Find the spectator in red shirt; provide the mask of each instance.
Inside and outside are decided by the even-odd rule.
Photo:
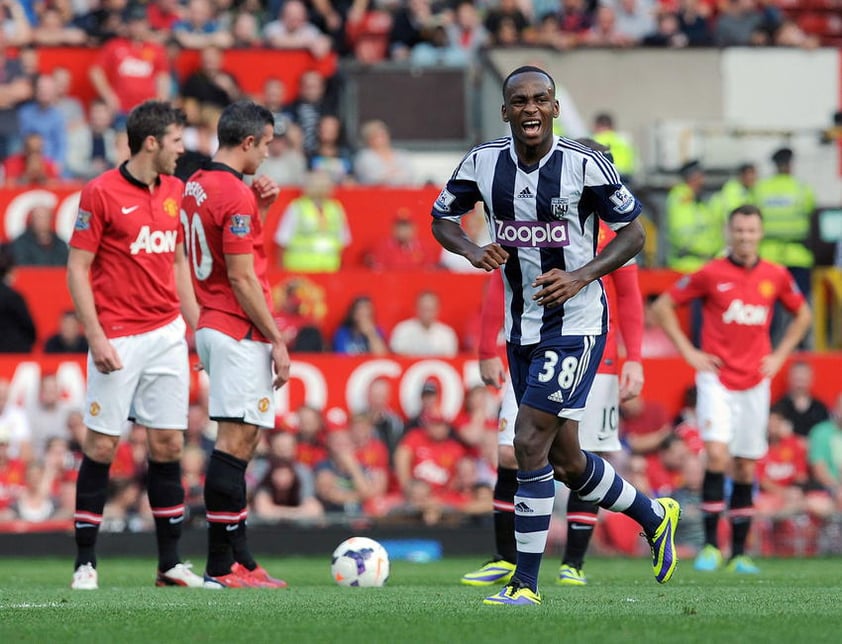
[[[768,427],[769,448],[766,454],[757,464],[757,475],[760,491],[756,503],[758,511],[767,516],[789,516],[804,512],[820,516],[827,516],[833,512],[833,503],[829,496],[823,492],[813,493],[805,493],[809,477],[808,451],[805,439],[794,433],[793,424],[785,415],[785,410],[777,404],[770,411]]]
[[[158,35],[165,39],[171,34],[173,25],[184,17],[185,10],[178,0],[151,0],[147,9],[147,17],[149,25],[154,34]]]
[[[327,451],[325,445],[325,422],[321,412],[313,407],[303,404],[296,412],[297,417],[298,443],[296,457],[296,461],[312,468],[327,457]]]
[[[124,116],[136,105],[148,99],[168,100],[170,92],[171,83],[166,52],[162,45],[152,40],[147,19],[146,10],[143,6],[133,4],[125,11],[126,36],[113,38],[103,46],[97,59],[90,69],[90,80],[98,94],[115,114]]]
[[[431,495],[444,501],[449,487],[456,473],[457,464],[466,454],[466,448],[450,436],[450,425],[442,415],[429,414],[422,416],[422,426],[408,432],[399,445],[395,453],[395,472],[401,488],[407,495],[414,480],[421,481],[429,486]]]
[[[5,427],[0,426],[0,521],[7,520],[14,518],[14,512],[11,507],[22,489],[25,480],[26,464],[22,459],[11,458],[9,452],[10,436]]]
[[[394,215],[391,236],[383,240],[374,248],[370,252],[366,258],[366,264],[375,271],[396,271],[430,269],[435,268],[435,262],[418,238],[417,228],[410,211],[406,208],[402,208]]]
[[[6,184],[10,186],[19,185],[42,185],[58,180],[60,175],[58,168],[55,162],[44,154],[44,141],[40,134],[32,132],[25,136],[21,152],[7,157],[3,164],[3,173],[5,177]]]

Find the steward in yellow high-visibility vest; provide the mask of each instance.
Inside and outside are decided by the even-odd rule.
[[[628,138],[614,130],[614,122],[612,116],[606,113],[596,115],[594,122],[594,133],[592,138],[599,143],[609,148],[614,158],[614,165],[625,181],[634,175],[636,167],[636,154],[632,143]]]
[[[666,210],[667,266],[674,270],[687,273],[700,269],[706,262],[720,253],[724,246],[724,221],[717,212],[700,198],[704,181],[704,174],[699,161],[690,161],[679,170],[683,180],[668,192]]]
[[[710,198],[709,206],[717,211],[718,216],[722,217],[724,223],[732,211],[743,205],[757,205],[756,200],[755,188],[757,181],[757,170],[755,165],[751,163],[744,163],[738,166],[737,175],[724,183],[721,189]]]
[[[761,257],[791,268],[811,269],[814,263],[813,251],[807,246],[810,231],[811,221],[815,206],[815,199],[812,189],[791,174],[791,168],[793,153],[790,148],[783,148],[775,152],[772,159],[777,169],[777,174],[759,181],[756,187],[756,204],[762,212],[764,224],[764,238],[760,248]]]
[[[303,194],[291,202],[282,216],[274,240],[282,250],[281,266],[285,271],[309,273],[338,271],[341,264],[342,251],[350,242],[350,233],[343,205],[331,196],[333,183],[325,172],[313,172],[309,178]]]

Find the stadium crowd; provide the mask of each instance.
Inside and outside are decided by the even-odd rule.
[[[440,383],[428,379],[418,393],[418,414],[406,419],[393,405],[392,383],[378,378],[368,388],[364,408],[350,413],[338,407],[321,410],[306,405],[276,419],[275,429],[263,433],[257,455],[247,472],[251,523],[299,522],[312,525],[359,520],[389,524],[462,525],[490,520],[496,463],[498,397],[488,388],[479,385],[465,392],[464,409],[453,418],[442,415]],[[768,430],[770,450],[760,463],[753,550],[767,554],[809,554],[840,548],[839,515],[842,511],[842,461],[835,446],[842,440],[842,395],[834,401],[817,400],[811,392],[813,374],[809,363],[796,360],[789,369],[787,391],[772,407]],[[30,522],[30,530],[73,517],[74,491],[84,429],[82,412],[63,399],[54,374],[42,377],[38,400],[26,409],[9,402],[9,381],[0,379],[0,526],[20,528],[20,521]],[[624,450],[611,460],[638,488],[654,495],[670,495],[681,501],[684,513],[677,540],[689,557],[701,546],[700,498],[703,467],[703,445],[695,419],[695,390],[689,388],[679,414],[673,419],[655,398],[638,397],[621,404],[620,431]],[[153,526],[146,493],[147,446],[144,427],[128,424],[110,472],[109,493],[102,526],[107,531],[148,531]],[[182,471],[189,525],[204,526],[203,488],[205,467],[215,438],[215,423],[208,418],[206,392],[199,392],[190,406]],[[637,532],[624,516],[607,514],[601,518],[595,541],[598,551],[640,554]]]
[[[246,95],[224,57],[231,48],[305,49],[317,60],[332,55],[369,64],[392,60],[421,65],[468,65],[485,46],[614,47],[662,47],[760,45],[816,47],[820,39],[803,31],[773,0],[605,0],[553,0],[481,2],[280,0],[228,0],[72,1],[0,0],[0,183],[17,187],[87,181],[129,156],[123,123],[129,107],[150,96],[176,100],[188,116],[186,152],[177,172],[184,179],[215,151],[215,122],[224,106]],[[441,415],[439,383],[428,381],[418,393],[420,414],[407,419],[393,408],[389,381],[372,382],[363,411],[301,407],[266,432],[248,474],[251,522],[302,521],[316,523],[352,518],[434,524],[489,520],[496,464],[497,396],[483,386],[465,392],[465,409],[454,419]],[[301,188],[273,233],[278,267],[296,273],[339,271],[350,233],[343,205],[332,193],[338,185],[418,186],[410,154],[392,145],[388,123],[373,120],[361,126],[359,147],[353,149],[339,117],[340,80],[311,70],[302,74],[293,100],[281,79],[268,78],[257,98],[277,116],[276,137],[261,170],[283,186]],[[791,367],[788,394],[774,404],[769,426],[771,448],[761,467],[757,548],[780,553],[793,546],[780,538],[813,531],[812,547],[839,525],[828,520],[842,511],[842,461],[837,446],[842,437],[842,401],[818,401],[810,395],[810,366],[798,361]],[[82,413],[63,402],[54,374],[44,375],[36,405],[19,409],[8,400],[9,383],[0,379],[0,522],[68,520],[73,516],[75,477],[81,455]],[[669,418],[657,401],[638,398],[623,405],[621,427],[625,448],[615,464],[644,492],[678,498],[686,510],[679,537],[689,550],[700,546],[701,443],[695,423],[691,390],[679,418]],[[438,320],[436,294],[422,293],[416,303],[416,314],[386,333],[367,297],[355,300],[336,333],[321,328],[306,314],[292,284],[275,316],[292,350],[371,355],[389,354],[450,356],[473,348],[469,329],[454,330]],[[85,353],[88,345],[73,312],[63,313],[56,334],[36,348],[36,331],[24,299],[6,282],[13,266],[64,266],[68,246],[54,231],[55,213],[39,205],[28,214],[26,231],[0,250],[1,352]],[[713,195],[702,195],[702,167],[689,163],[666,203],[667,266],[683,272],[718,253],[723,244],[691,230],[704,220],[706,231],[717,230],[739,187],[729,183]],[[128,425],[112,471],[104,530],[151,530],[152,520],[145,491],[146,429]],[[411,215],[398,212],[382,242],[365,256],[365,265],[376,272],[409,269],[467,270],[460,257],[432,256],[419,244]],[[192,523],[203,523],[202,480],[216,431],[202,391],[191,404],[182,473]],[[89,75],[97,96],[86,106],[69,92],[74,80],[66,67],[39,73],[39,47],[94,47],[100,51]],[[629,552],[640,546],[621,518],[604,518],[598,540],[603,550]],[[776,200],[775,186],[745,179],[747,168],[741,168],[739,199],[763,206]],[[199,49],[199,68],[180,79],[171,63],[181,49]],[[646,327],[644,357],[673,352],[655,327]],[[778,242],[804,246],[806,234],[783,225]],[[465,223],[478,238],[487,235],[479,215]],[[802,221],[814,207],[805,199],[803,211],[781,214]],[[811,268],[799,256],[790,269]],[[694,248],[681,248],[676,239],[696,241]],[[776,163],[775,177],[789,172]],[[312,236],[314,218],[321,224]]]

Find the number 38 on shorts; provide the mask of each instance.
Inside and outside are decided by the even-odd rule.
[[[594,336],[564,336],[532,346],[528,356],[516,349],[514,353],[520,368],[512,364],[512,383],[517,393],[518,383],[521,387],[520,402],[555,415],[561,415],[578,420],[576,410],[583,410],[602,356],[604,345],[604,335]],[[526,376],[525,381],[520,379],[515,371]],[[524,366],[529,371],[524,375]]]

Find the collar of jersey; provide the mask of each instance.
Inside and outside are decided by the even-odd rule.
[[[235,175],[238,179],[242,180],[244,175],[228,165],[220,162],[215,161],[211,161],[207,164],[206,169],[212,171],[222,171],[229,172]]]
[[[148,191],[150,187],[136,178],[128,171],[127,166],[128,161],[124,161],[119,167],[119,172],[124,179],[133,185]],[[161,178],[159,174],[155,181],[155,185],[159,186],[161,182]]]

